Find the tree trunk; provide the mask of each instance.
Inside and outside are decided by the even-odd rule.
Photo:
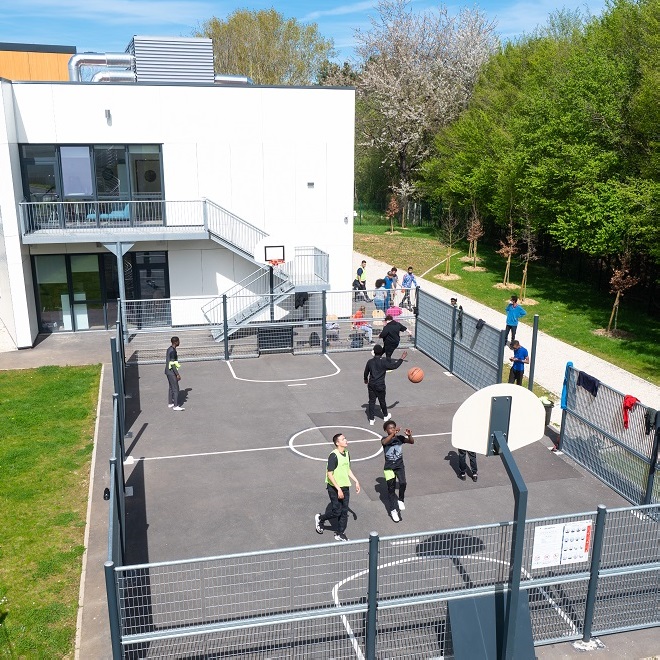
[[[477,240],[475,239],[473,243],[473,258],[474,262],[473,263],[475,269],[477,266]]]
[[[521,283],[520,292],[519,296],[521,301],[524,302],[526,295],[527,274],[528,268],[528,261],[526,261],[524,266]]]
[[[451,256],[451,250],[452,252],[451,244],[449,244],[447,248],[447,253],[445,265],[445,275],[448,276],[451,274],[451,266],[450,262]]]
[[[504,276],[503,283],[507,287],[509,283],[510,267],[511,262],[511,258],[510,254],[507,258],[507,260],[506,267]]]
[[[614,319],[616,311],[619,305],[620,296],[620,292],[617,292],[613,306],[607,329],[607,331],[608,335],[611,331],[611,329],[612,323]]]
[[[474,241],[469,241],[469,245],[468,254],[467,253],[468,258],[472,258],[474,253]]]

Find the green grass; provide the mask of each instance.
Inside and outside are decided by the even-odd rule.
[[[624,296],[618,315],[618,329],[628,333],[627,337],[618,339],[596,335],[593,331],[607,327],[614,297],[597,291],[590,286],[564,278],[536,262],[531,265],[528,277],[527,296],[538,304],[521,303],[528,313],[525,322],[531,325],[535,313],[540,315],[540,329],[550,335],[619,366],[660,386],[660,323],[643,313]],[[404,269],[409,263],[414,265],[417,273],[422,273],[444,259],[444,251],[431,228],[407,229],[393,235],[382,225],[364,225],[355,227],[354,250]],[[444,265],[438,266],[426,275],[426,279],[443,285],[458,293],[503,312],[510,295],[519,291],[494,288],[502,281],[506,261],[491,248],[481,245],[478,252],[484,272],[472,272],[464,270],[465,263],[458,260],[465,254],[466,245],[459,245],[460,253],[452,259],[452,274],[460,275],[460,279],[445,282],[435,277],[444,273]],[[523,266],[517,260],[512,263],[511,282],[520,284]],[[464,305],[468,313],[470,305]]]
[[[100,370],[99,366],[82,367],[49,367],[0,373],[0,516],[0,658],[73,658],[79,586],[85,527],[90,465]]]

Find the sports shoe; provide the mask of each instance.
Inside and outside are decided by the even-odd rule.
[[[174,406],[174,404],[170,404],[172,403],[168,404],[169,409],[170,408],[173,408]]]
[[[391,414],[389,413],[383,418],[383,422],[386,422],[390,420],[391,418]]]
[[[344,533],[337,533],[334,535],[334,539],[337,541],[343,541],[345,542],[349,540]]]
[[[406,509],[404,501],[398,500],[398,509],[402,511]]]
[[[375,423],[375,420],[374,419],[371,419],[370,418],[369,423],[372,427]]]
[[[464,473],[460,473],[458,476],[458,478],[464,481],[466,480],[466,474]]]
[[[323,526],[320,519],[321,518],[320,514],[316,514],[315,517],[315,529],[318,534],[323,534]]]
[[[177,411],[184,411],[185,409],[184,407],[178,406],[174,406],[172,409],[172,410]]]
[[[398,511],[395,509],[390,512],[391,517],[393,521],[397,523],[400,522],[401,519]]]
[[[478,477],[477,473],[473,473],[471,476],[473,482],[477,482],[478,478]]]

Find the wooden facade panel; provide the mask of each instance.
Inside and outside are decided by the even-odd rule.
[[[38,81],[68,81],[68,62],[72,55],[67,53],[50,53],[15,51],[0,51],[0,76],[9,80]]]

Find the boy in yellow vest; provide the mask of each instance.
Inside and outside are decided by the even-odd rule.
[[[350,480],[355,481],[356,493],[360,494],[360,484],[350,469],[350,456],[347,448],[348,442],[343,434],[339,433],[332,438],[335,448],[328,458],[326,477],[326,486],[331,505],[331,512],[327,514],[315,514],[315,529],[317,533],[322,534],[324,529],[323,523],[332,518],[337,518],[337,530],[334,537],[336,541],[349,541],[344,532],[347,526],[350,490]]]

